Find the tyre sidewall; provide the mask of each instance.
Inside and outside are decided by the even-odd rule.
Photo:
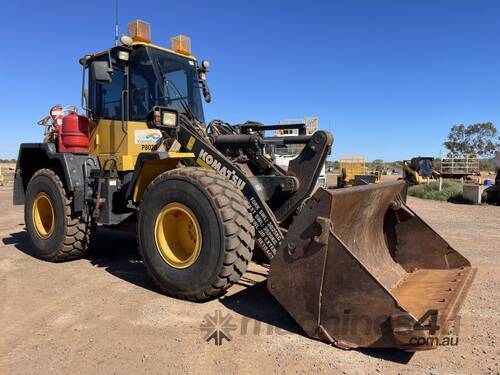
[[[160,285],[161,289],[179,294],[193,295],[202,292],[207,286],[216,282],[219,273],[223,265],[225,249],[224,232],[221,217],[211,197],[190,181],[189,177],[179,176],[174,176],[161,181],[148,192],[143,201],[140,208],[141,212],[139,222],[139,239],[144,260],[153,277]],[[173,202],[177,202],[185,205],[194,213],[200,225],[202,236],[202,247],[198,259],[189,267],[182,269],[171,267],[161,256],[155,242],[155,227],[156,219],[162,208]]]
[[[29,237],[35,249],[35,255],[42,259],[50,259],[57,255],[64,244],[66,221],[64,198],[56,181],[48,174],[41,174],[34,177],[29,184],[26,192],[25,215],[25,221]],[[33,204],[36,197],[41,192],[47,194],[51,201],[54,211],[54,216],[55,226],[52,234],[46,239],[41,238],[38,234],[33,221]]]

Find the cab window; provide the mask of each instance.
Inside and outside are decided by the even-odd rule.
[[[118,120],[122,120],[122,92],[124,88],[124,72],[123,67],[119,61],[112,55],[112,61],[113,67],[112,82],[108,84],[98,84],[94,82],[90,82],[89,87],[89,102],[92,115],[97,118],[101,118]],[[108,61],[109,57],[105,54],[97,59],[101,61]]]

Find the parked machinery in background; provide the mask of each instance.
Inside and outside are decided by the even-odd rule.
[[[440,175],[441,174],[434,169],[434,157],[415,157],[410,160],[403,160],[403,179],[407,181],[411,185],[418,185],[424,183],[428,183],[430,180],[439,179]]]
[[[364,157],[357,157],[345,156],[340,159],[340,163],[339,167],[341,172],[337,179],[337,187],[364,185],[371,183],[380,183],[382,170],[377,170],[369,171],[366,166],[366,161]]]
[[[485,190],[487,197],[486,199],[488,204],[496,204],[500,205],[500,151],[497,151],[496,154],[495,160],[496,172],[495,185],[491,186]]]

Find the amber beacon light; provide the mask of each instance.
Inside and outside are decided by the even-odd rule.
[[[132,38],[134,42],[140,42],[151,43],[151,29],[150,24],[144,21],[140,20],[134,20],[128,24],[128,35]]]

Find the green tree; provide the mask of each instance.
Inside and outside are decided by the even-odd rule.
[[[463,157],[467,156],[478,157],[491,157],[495,151],[500,147],[500,138],[497,129],[490,121],[486,123],[479,123],[466,126],[462,124],[453,126],[444,145],[448,150],[448,157]]]

